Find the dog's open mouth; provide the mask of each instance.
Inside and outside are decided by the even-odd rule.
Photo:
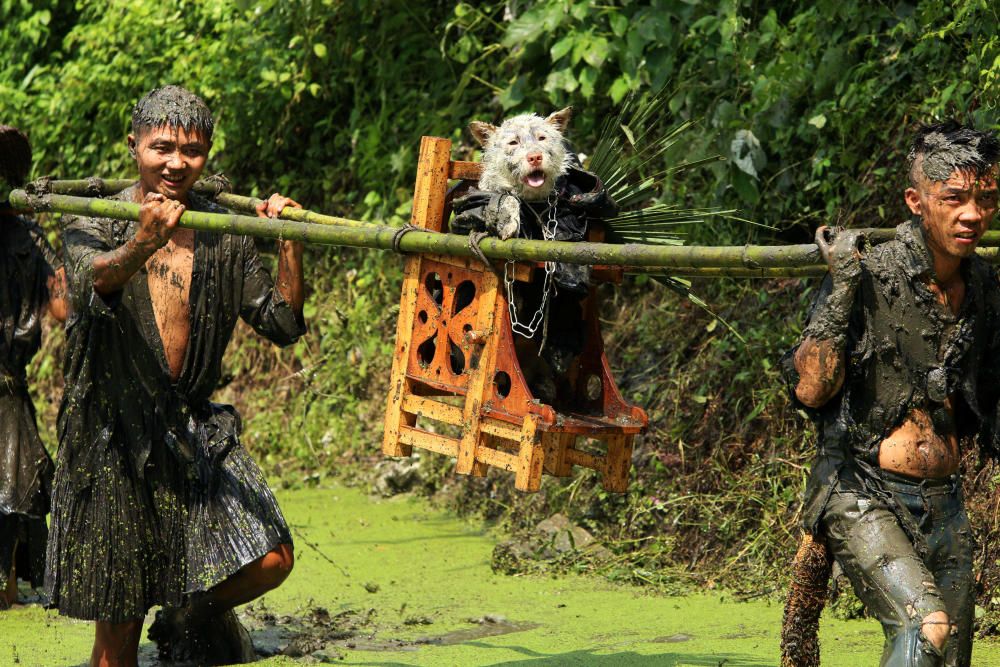
[[[527,175],[524,179],[524,181],[529,187],[536,188],[543,186],[546,180],[546,174],[541,170],[534,170]]]

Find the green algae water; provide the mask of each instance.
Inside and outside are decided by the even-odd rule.
[[[724,594],[665,597],[587,577],[512,577],[493,574],[488,563],[496,539],[477,525],[454,518],[411,496],[375,499],[356,489],[336,485],[317,489],[285,491],[278,494],[296,542],[296,567],[284,586],[240,612],[259,649],[273,655],[256,664],[269,666],[332,663],[347,665],[498,665],[777,666],[781,605],[764,601],[734,602]],[[86,664],[92,639],[92,624],[66,619],[33,605],[0,613],[0,665],[73,667]],[[841,621],[825,616],[821,626],[824,667],[877,665],[881,647],[881,631],[875,621]],[[1000,642],[976,642],[974,665],[1000,665]],[[156,665],[154,647],[144,639],[140,652],[142,665]]]

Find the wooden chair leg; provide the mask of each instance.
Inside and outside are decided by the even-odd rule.
[[[515,489],[526,492],[536,492],[540,489],[544,452],[541,442],[541,435],[537,429],[537,418],[530,414],[525,417],[520,439],[518,455],[518,463],[515,480]]]
[[[621,493],[626,491],[628,486],[634,435],[619,435],[606,438],[607,450],[604,470],[602,476],[602,487],[610,492]]]
[[[412,445],[400,443],[400,426],[414,427],[418,416],[402,411],[402,395],[409,390],[405,379],[401,378],[397,398],[390,394],[389,404],[385,423],[382,449],[384,456],[401,457],[408,457],[412,455]]]
[[[545,432],[542,437],[544,453],[544,472],[552,476],[561,477],[569,477],[572,473],[572,465],[566,459],[566,452],[575,444],[576,436],[568,433]]]

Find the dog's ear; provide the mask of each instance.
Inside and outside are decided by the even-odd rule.
[[[560,132],[564,132],[567,127],[572,116],[572,106],[568,106],[549,115],[545,120],[556,127]]]
[[[469,128],[472,134],[482,147],[486,147],[491,137],[493,136],[497,129],[495,125],[480,121],[472,121],[469,126]]]

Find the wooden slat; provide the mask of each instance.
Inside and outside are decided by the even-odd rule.
[[[416,391],[422,391],[423,394],[432,393],[455,395],[460,395],[465,392],[465,388],[459,385],[439,381],[433,378],[427,377],[413,373],[407,371],[406,376],[411,381],[425,386],[416,388]]]
[[[432,231],[442,232],[443,214],[446,206],[447,184],[449,174],[451,141],[447,139],[425,136],[421,141],[411,218],[411,224]]]
[[[604,458],[574,449],[568,449],[565,454],[565,461],[570,464],[584,467],[603,472],[605,468]]]
[[[497,467],[509,471],[514,471],[517,466],[517,456],[509,453],[498,450],[486,448],[479,448],[477,452],[477,459],[493,467]]]
[[[469,370],[466,399],[462,416],[463,433],[455,470],[462,474],[470,474],[475,466],[480,442],[480,429],[484,416],[481,407],[489,393],[492,381],[492,374],[490,370],[496,365],[497,345],[497,336],[490,336],[483,347],[477,367]],[[478,332],[493,331],[499,284],[498,278],[491,272],[486,271],[482,273],[475,305],[478,311],[474,330]]]
[[[607,447],[606,465],[603,471],[602,480],[602,485],[606,490],[616,493],[623,493],[627,490],[631,465],[631,458],[633,446],[633,436],[620,435],[606,439]]]
[[[479,180],[482,170],[481,163],[465,161],[453,161],[449,163],[448,175],[451,180]]]
[[[576,436],[572,434],[553,432],[547,432],[542,434],[542,442],[545,453],[543,465],[544,472],[553,476],[562,477],[568,477],[572,475],[572,466],[566,460],[566,453],[575,444]]]
[[[453,457],[457,456],[458,446],[458,440],[430,432],[414,427],[402,426],[400,430],[399,439],[402,443]]]
[[[515,488],[527,492],[535,492],[539,490],[541,481],[544,453],[540,440],[541,435],[537,428],[538,417],[530,414],[525,416],[519,444],[519,451],[517,459],[517,467],[515,479]]]
[[[408,394],[403,399],[403,411],[412,413],[438,421],[459,426],[462,422],[462,408],[437,401],[431,398]]]
[[[392,370],[384,422],[383,451],[388,456],[409,456],[411,451],[401,438],[402,429],[413,427],[415,418],[403,410],[403,400],[410,390],[410,381],[405,377],[411,345],[421,262],[421,255],[411,255],[406,259]],[[421,141],[411,220],[411,224],[428,230],[441,231],[451,150],[451,140],[424,136]]]
[[[481,430],[490,435],[513,441],[517,441],[520,436],[520,428],[516,427],[509,423],[491,418],[485,418],[481,425]]]

